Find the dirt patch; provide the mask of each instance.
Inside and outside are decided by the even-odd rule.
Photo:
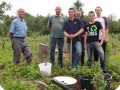
[[[5,65],[4,64],[0,64],[0,71],[2,71],[4,69]]]
[[[31,81],[35,84],[36,84],[39,89],[40,90],[45,90],[45,86],[47,86],[47,84],[43,82],[34,80],[35,81]]]
[[[80,87],[81,89],[80,84],[80,78],[79,77],[75,78],[77,79],[77,83],[75,85],[75,90],[81,90]]]

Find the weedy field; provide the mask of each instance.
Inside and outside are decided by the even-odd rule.
[[[100,80],[98,75],[100,74],[99,72],[101,71],[98,65],[99,65],[99,62],[95,63],[95,65],[90,68],[87,65],[87,56],[86,54],[85,61],[85,65],[81,67],[82,66],[78,66],[78,68],[73,70],[73,69],[70,68],[70,60],[69,62],[68,54],[64,54],[66,55],[64,58],[64,66],[62,69],[61,67],[57,65],[57,54],[56,57],[56,63],[52,68],[52,75],[48,78],[41,75],[38,65],[43,61],[45,61],[39,58],[39,52],[40,52],[39,48],[39,44],[42,43],[43,43],[49,46],[49,36],[36,36],[32,37],[28,37],[26,38],[30,45],[33,55],[33,60],[31,64],[32,65],[27,65],[26,61],[22,54],[21,57],[20,64],[18,65],[14,65],[13,63],[13,59],[12,55],[13,55],[11,46],[11,42],[8,37],[0,37],[1,38],[0,41],[0,86],[1,86],[6,90],[64,90],[51,82],[51,78],[55,76],[65,75],[67,76],[71,76],[77,79],[78,81],[78,82],[75,86],[74,90],[80,90],[80,88],[79,77],[86,74],[92,76],[96,76],[97,78],[97,81],[95,78],[93,82],[93,83],[96,89],[94,90],[101,90],[96,88],[102,87],[97,85],[99,79],[99,85],[102,84],[100,85],[104,86],[103,80]],[[109,70],[111,72],[112,76],[112,80],[110,84],[110,88],[111,90],[115,90],[120,84],[120,34],[116,35],[117,34],[113,34],[109,35],[109,41],[107,45],[106,64],[107,70]],[[48,57],[44,60],[47,60],[49,63],[49,57]],[[103,90],[105,89],[100,89]]]

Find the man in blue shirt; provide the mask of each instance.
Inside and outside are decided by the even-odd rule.
[[[70,50],[70,42],[72,39],[72,47],[73,45],[72,50],[72,67],[74,68],[78,66],[79,61],[81,57],[82,51],[81,39],[81,35],[84,31],[83,26],[84,26],[82,21],[78,20],[80,19],[75,18],[75,12],[74,8],[69,8],[68,12],[69,14],[69,20],[66,21],[63,28],[64,32],[64,35],[67,36],[67,42],[69,52]]]
[[[25,39],[27,32],[27,27],[26,23],[24,19],[25,14],[25,10],[21,8],[18,10],[18,17],[13,20],[10,27],[9,35],[12,43],[13,53],[13,59],[15,64],[19,64],[21,53],[21,51],[24,55],[26,59],[28,64],[30,64],[30,63],[32,59],[32,54],[28,44],[26,40]]]

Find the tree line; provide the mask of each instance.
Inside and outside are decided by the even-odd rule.
[[[35,16],[30,15],[32,14],[26,13],[26,15],[25,19],[27,23],[28,29],[28,34],[29,36],[33,35],[37,36],[35,35],[44,35],[48,34],[47,27],[47,22],[50,15],[44,16],[38,14]],[[12,5],[10,3],[2,2],[0,5],[0,36],[6,36],[9,31],[9,28],[11,23],[14,18],[17,18],[14,16],[4,15],[6,14],[4,13],[12,8]],[[116,21],[115,17],[116,19],[115,15],[110,15],[107,17],[109,21],[109,33],[115,33],[113,34],[120,33],[120,19],[117,19]],[[80,8],[81,10],[83,7],[84,6],[83,3],[80,2],[80,0],[77,0],[74,4],[74,6],[76,9]],[[88,21],[88,17],[89,16],[85,15],[82,17],[87,21]],[[84,14],[84,11],[82,10],[83,12]],[[66,16],[65,16],[66,18],[68,17]]]

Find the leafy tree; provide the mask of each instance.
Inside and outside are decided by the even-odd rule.
[[[28,29],[28,35],[31,35],[34,31],[35,33],[34,29],[34,25],[35,17],[26,12],[25,19],[27,23]]]
[[[88,15],[84,15],[83,19],[84,18],[87,24],[89,21]]]
[[[6,22],[7,18],[6,20],[4,19],[8,16],[5,16],[5,13],[6,11],[11,9],[12,6],[9,2],[9,4],[3,1],[0,5],[0,21],[2,21],[0,28],[1,26],[0,33],[1,36],[6,36],[7,30],[7,24]]]
[[[120,33],[120,20],[116,20],[116,18],[114,14],[111,14],[111,16],[110,14],[108,18],[109,22],[109,32],[112,33]]]
[[[11,9],[12,6],[9,2],[9,4],[3,1],[0,5],[0,34],[2,42],[2,49],[5,49],[4,44],[5,46],[5,42],[4,37],[6,36],[7,32],[8,28],[7,30],[7,23],[6,25],[4,18],[5,20],[5,12]],[[1,22],[2,22],[2,23],[1,24]]]
[[[7,3],[3,1],[0,5],[0,19],[3,19],[3,17],[6,11],[10,10],[12,6],[10,3]]]
[[[48,34],[47,27],[48,16],[46,17],[39,15],[35,16],[37,17],[31,15],[28,13],[26,13],[26,15],[25,19],[27,23],[28,27],[28,35],[33,35],[31,34],[35,35],[33,34],[39,35],[43,35]]]
[[[79,1],[81,0],[78,0],[74,2],[74,6],[72,6],[76,9],[80,9],[82,12],[83,13],[84,12],[83,9],[84,4]]]

